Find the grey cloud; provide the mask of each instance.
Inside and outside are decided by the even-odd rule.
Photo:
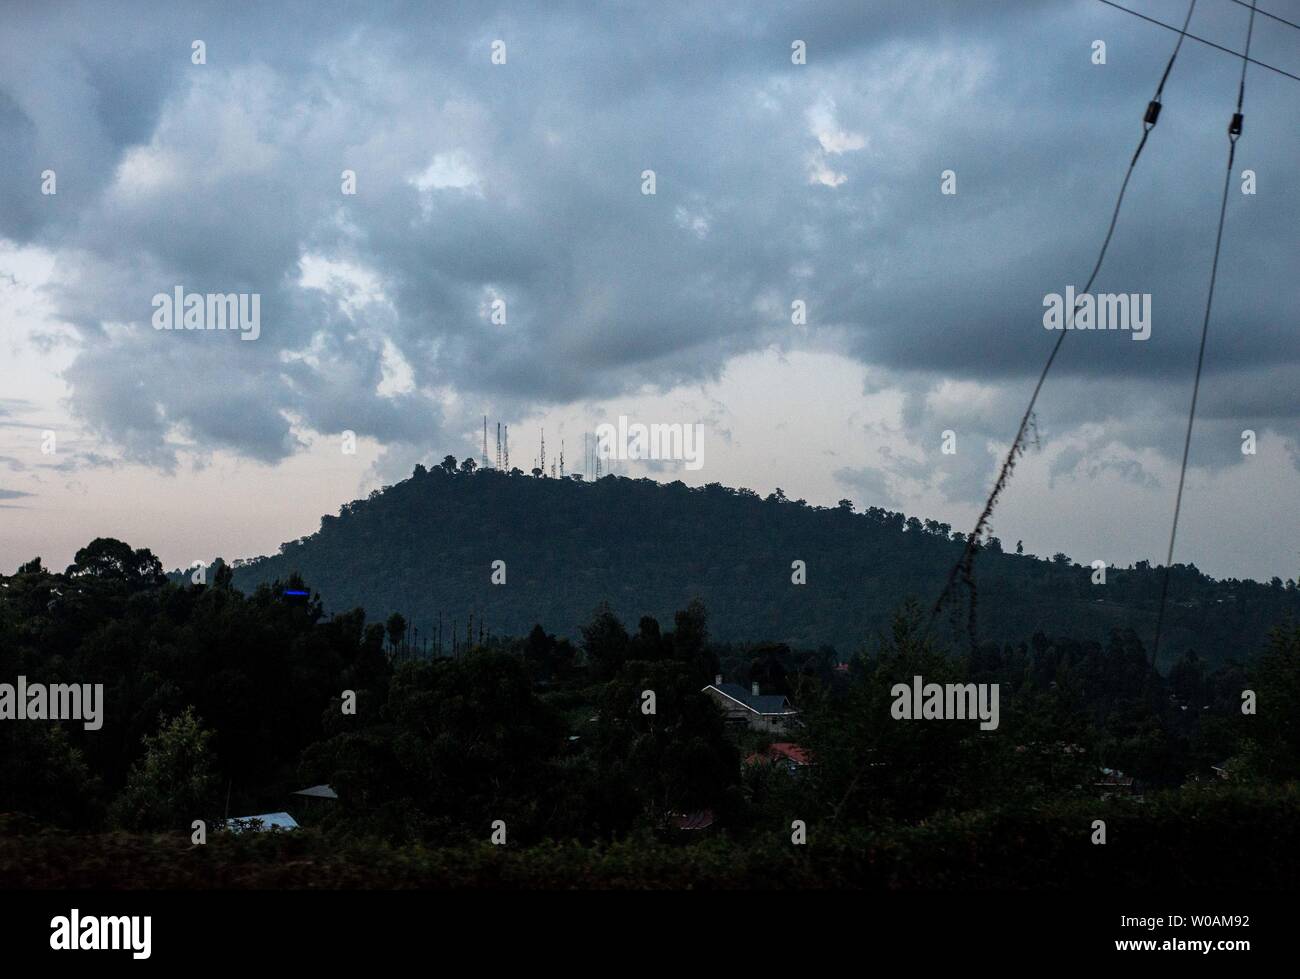
[[[485,400],[501,418],[524,418],[539,407],[716,378],[728,357],[789,339],[789,299],[808,299],[809,332],[912,391],[907,423],[931,423],[921,400],[941,376],[1003,385],[960,425],[965,451],[934,471],[951,498],[974,499],[997,463],[977,440],[1006,440],[1053,337],[1041,328],[1042,295],[1084,281],[1173,35],[1093,4],[928,5],[821,2],[793,9],[773,2],[742,12],[671,3],[640,10],[503,4],[359,8],[288,4],[265,9],[200,5],[192,20],[161,4],[112,15],[94,4],[22,12],[0,45],[0,157],[18,173],[60,169],[58,201],[6,187],[0,233],[61,248],[60,313],[81,330],[82,352],[66,375],[78,415],[131,458],[169,469],[188,441],[271,463],[298,450],[290,418],[329,434],[347,429],[412,448],[461,430]],[[1167,87],[1167,108],[1143,158],[1097,289],[1152,292],[1156,320],[1148,343],[1120,334],[1071,335],[1043,404],[1042,423],[1061,431],[1104,413],[1073,388],[1118,379],[1141,389],[1149,411],[1117,436],[1171,455],[1195,349],[1235,77],[1232,59],[1189,45]],[[1286,134],[1297,129],[1293,82],[1251,73],[1240,159],[1261,174],[1258,197],[1232,196],[1205,387],[1207,416],[1231,428],[1250,418],[1295,424],[1297,276],[1284,274],[1298,211]],[[197,291],[259,291],[265,300],[262,339],[156,334],[148,326],[149,296],[178,284]],[[342,315],[322,295],[297,287],[298,261],[307,251],[352,262],[377,274],[390,305]],[[409,362],[417,393],[378,395],[384,338]],[[409,182],[445,154],[473,172],[470,185],[419,190]],[[1232,36],[1241,19],[1228,9],[1199,12],[1206,34]],[[480,314],[490,290],[507,298],[510,323],[498,328]],[[486,45],[500,35],[511,46],[508,67],[489,66]],[[836,188],[809,183],[810,159],[845,178]],[[420,392],[452,389],[476,407],[444,407]],[[1110,64],[1099,69],[1086,58],[1093,37],[1107,39]],[[188,64],[190,38],[207,40],[209,65]],[[339,195],[341,169],[358,170],[358,197]],[[789,40],[808,41],[809,65],[789,65]],[[939,195],[939,172],[957,170],[958,196]],[[35,37],[54,38],[46,65],[30,56]],[[638,193],[643,168],[658,173],[656,197]],[[809,127],[830,126],[828,150]],[[678,208],[704,222],[682,228]]]

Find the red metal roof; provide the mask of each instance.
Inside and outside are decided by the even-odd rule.
[[[809,754],[806,749],[795,743],[783,742],[772,743],[765,753],[753,753],[746,758],[746,764],[755,764],[762,761],[775,762],[782,758],[788,759],[798,765],[807,765],[811,763]]]

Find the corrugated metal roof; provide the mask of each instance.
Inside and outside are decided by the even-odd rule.
[[[811,763],[808,751],[798,744],[786,742],[777,742],[770,745],[766,752],[762,753],[755,752],[746,757],[746,764],[755,764],[766,761],[775,763],[783,758],[799,766],[807,765]]]
[[[298,829],[299,825],[288,812],[276,812],[257,815],[231,818],[224,823],[225,828],[234,832],[240,832],[248,830],[257,831],[288,830]]]

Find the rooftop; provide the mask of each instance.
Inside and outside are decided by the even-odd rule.
[[[762,761],[776,762],[785,759],[798,766],[810,765],[810,756],[806,749],[796,743],[782,742],[777,742],[770,745],[766,752],[761,753],[755,752],[746,758],[746,764],[755,764]]]
[[[762,694],[754,695],[752,691],[738,684],[732,683],[724,683],[720,685],[712,684],[704,688],[705,691],[714,690],[754,712],[761,715],[781,715],[797,713],[785,695]]]

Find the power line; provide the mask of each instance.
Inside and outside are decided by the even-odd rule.
[[[1196,366],[1193,389],[1185,437],[1180,474],[1159,605],[1152,659],[1152,669],[1154,673],[1158,656],[1179,516],[1205,353],[1226,212],[1226,207],[1232,176],[1236,144],[1242,130],[1243,116],[1242,111],[1247,60],[1243,61],[1236,108],[1228,130],[1230,145],[1206,304]],[[1254,11],[1253,4],[1245,47],[1248,54],[1253,32]]]
[[[1024,452],[1026,436],[1032,424],[1034,407],[1049,372],[1069,331],[1064,323],[1036,384],[1012,445],[973,532],[968,536],[962,556],[950,572],[944,588],[931,613],[931,622],[936,618],[959,580],[969,587],[968,629],[973,647],[975,643],[976,590],[973,575],[973,564],[997,502],[1008,482],[1018,456]],[[1162,92],[1181,47],[1197,0],[1190,0],[1189,8],[1179,37],[1144,115],[1142,135],[1132,156],[1119,191],[1106,235],[1087,283],[1080,292],[1081,297],[1087,294],[1100,269],[1113,235],[1119,214],[1135,165],[1160,114]],[[1070,323],[1078,312],[1080,299],[1071,312]]]
[[[1250,9],[1259,15],[1273,19],[1293,28],[1300,29],[1300,24],[1295,23],[1272,13],[1255,7],[1252,3],[1246,3],[1245,0],[1230,0],[1240,6],[1245,7]]]
[[[1274,66],[1251,58],[1246,54],[1241,53],[1185,31],[1115,3],[1111,0],[1099,0],[1105,4],[1154,24],[1179,33],[1188,38],[1243,59],[1247,62],[1254,64],[1300,82],[1300,76],[1294,74]]]

